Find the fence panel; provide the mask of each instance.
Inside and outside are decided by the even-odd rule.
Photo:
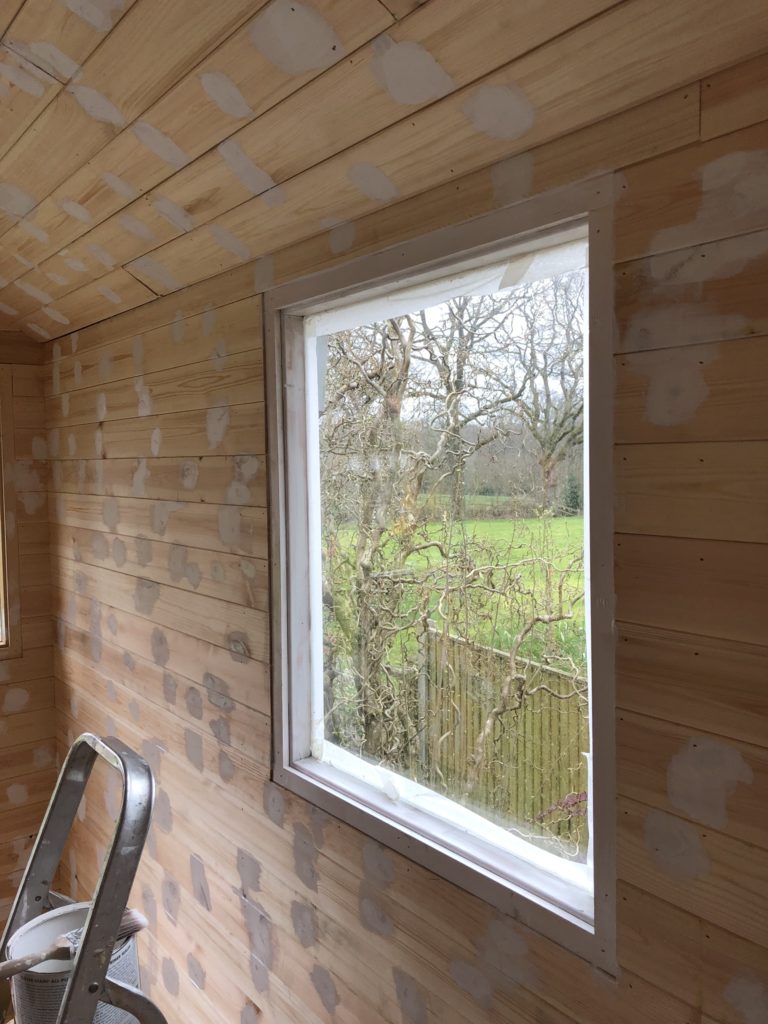
[[[469,642],[430,626],[422,646],[422,665],[418,689],[418,718],[422,725],[420,745],[413,752],[412,774],[428,785],[470,806],[517,833],[573,854],[585,854],[587,837],[587,766],[584,754],[589,750],[589,724],[586,680],[519,658],[514,682],[515,694],[506,711],[497,715],[504,682],[509,682],[510,665],[508,653]],[[478,758],[478,738],[489,722],[491,726],[482,758]]]

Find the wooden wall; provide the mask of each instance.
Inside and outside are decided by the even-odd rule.
[[[3,471],[10,485],[4,521],[8,545],[18,549],[18,579],[11,581],[9,618],[14,647],[9,656],[0,656],[0,921],[4,920],[51,791],[56,772],[54,692],[52,672],[52,631],[49,578],[47,488],[47,445],[43,388],[42,351],[20,336],[0,336],[0,383],[12,397],[10,409],[0,410],[0,421],[10,436],[3,438]]]
[[[58,433],[50,501],[58,736],[62,746],[83,728],[116,733],[151,759],[160,784],[154,826],[135,896],[152,923],[143,945],[146,982],[172,1023],[213,1021],[294,1024],[593,1024],[600,1020],[632,1024],[760,1024],[768,1018],[768,753],[765,616],[768,594],[768,358],[768,309],[764,299],[768,243],[768,62],[761,60],[723,72],[357,220],[340,247],[338,233],[327,232],[272,254],[267,277],[276,283],[593,174],[616,171],[616,558],[618,697],[619,976],[615,980],[437,878],[269,783],[269,645],[264,420],[259,283],[265,264],[241,267],[55,342],[48,375],[48,427]],[[82,894],[92,887],[118,797],[108,778],[98,776],[67,859],[66,884]]]

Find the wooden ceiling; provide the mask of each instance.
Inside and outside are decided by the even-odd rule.
[[[269,284],[269,254],[324,231],[335,253],[353,246],[355,218],[609,116],[767,48],[768,5],[762,0],[547,0],[190,0],[0,0],[0,331],[21,331],[42,341],[59,336],[253,260],[260,285]],[[510,160],[509,175],[525,174],[525,166]]]

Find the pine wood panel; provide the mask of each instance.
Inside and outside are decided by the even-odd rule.
[[[60,493],[79,494],[85,492],[92,496],[145,497],[152,500],[225,503],[229,494],[236,492],[240,504],[266,507],[266,467],[264,458],[255,456],[198,456],[192,459],[154,458],[94,460],[56,460],[52,467],[53,488]]]
[[[615,479],[618,492],[615,519],[616,529],[620,532],[768,543],[768,443],[760,441],[723,442],[671,444],[618,445],[615,457]]]
[[[251,198],[256,190],[268,191],[270,184],[279,184],[402,119],[403,114],[472,81],[549,38],[554,17],[563,31],[614,4],[617,0],[581,0],[576,4],[559,0],[554,10],[532,0],[512,11],[503,0],[495,0],[490,9],[487,0],[456,0],[421,10],[388,35],[355,54],[354,60],[340,62],[311,87],[297,92],[233,135],[233,145],[262,172],[264,183],[261,189],[233,174],[219,150],[212,149],[157,188],[87,234],[68,249],[69,255],[89,266],[91,276],[104,272],[91,255],[95,248],[110,253],[115,263],[126,263]],[[440,62],[432,90],[401,85],[402,97],[395,86],[382,87],[382,47],[396,47],[406,45]],[[170,202],[180,209],[187,224],[171,223],[152,204]],[[251,68],[244,55],[224,53],[219,54],[218,67]],[[179,109],[188,109],[192,98],[182,91],[171,118],[178,137]],[[126,232],[124,222],[126,215],[142,222],[144,237]],[[42,270],[61,274],[60,260],[56,256],[42,264]],[[338,21],[360,20],[356,4],[353,12],[339,11]],[[348,103],[353,96],[356,110],[365,109],[365,118],[353,116]],[[215,120],[218,141],[226,128],[220,114]],[[297,127],[291,134],[284,131],[286,122]],[[28,273],[22,280],[35,284],[34,277]],[[253,48],[247,38],[243,44],[251,54]],[[209,147],[196,145],[191,152],[199,152]],[[274,202],[279,204],[282,193],[274,192]],[[203,131],[195,120],[194,132]],[[230,128],[240,127],[234,118]],[[62,294],[73,285],[63,285]]]
[[[763,813],[768,783],[768,752],[765,747],[751,746],[732,740],[727,743],[711,733],[692,732],[686,728],[641,714],[624,711],[617,718],[618,772],[618,789],[622,796],[704,825],[710,829],[764,849],[768,848],[768,821]],[[739,770],[729,775],[730,765]]]
[[[634,353],[617,357],[615,363],[616,385],[615,438],[618,443],[730,442],[763,440],[766,434],[764,404],[768,396],[768,369],[765,356],[767,340],[762,337],[688,346],[684,335],[672,333],[667,340],[675,342],[682,339],[684,347]]]
[[[236,550],[240,553],[259,558],[267,558],[266,541],[267,520],[264,509],[233,505],[221,506],[198,502],[155,502],[132,498],[120,498],[108,502],[103,498],[87,494],[59,494],[51,503],[51,522],[63,526],[108,531],[108,522],[116,523],[123,538],[157,538],[172,543],[218,551]],[[236,535],[238,544],[233,543],[230,538]],[[220,533],[222,522],[226,528]]]
[[[127,575],[172,585],[177,588],[264,611],[268,609],[268,588],[267,565],[265,559],[257,559],[142,538],[135,542],[120,544],[117,534],[96,531],[53,527],[51,533],[51,549],[56,558],[70,558],[88,565],[118,567],[114,554],[119,553],[119,571]]]
[[[60,86],[56,79],[25,59],[25,58],[3,43],[0,47],[0,140],[0,159],[15,145],[27,129],[59,92]],[[20,214],[27,212],[22,208]]]
[[[768,545],[618,534],[615,547],[615,572],[618,618],[628,622],[671,629],[694,634],[760,644],[765,638],[763,615],[768,584]]]
[[[716,724],[719,735],[762,746],[767,746],[765,724],[768,719],[768,695],[764,683],[765,647],[670,631],[666,629],[619,623],[617,649],[617,701],[620,708],[648,714],[661,720],[681,724],[692,730],[706,731]]]
[[[616,259],[620,262],[651,254],[699,245],[768,227],[768,208],[759,181],[768,160],[768,122],[763,121],[751,128],[680,150],[624,172],[616,210]]]
[[[764,947],[768,941],[765,907],[768,891],[764,869],[764,851],[699,825],[684,821],[672,815],[664,816],[661,829],[653,826],[661,812],[626,798],[619,801],[619,827],[618,868],[620,878],[680,908],[696,915],[744,939]]]
[[[658,255],[619,265],[616,275],[617,346],[620,351],[629,352],[668,348],[671,336],[677,346],[763,334],[768,330],[768,318],[762,298],[762,285],[768,266],[768,230],[752,233]]]
[[[77,72],[86,59],[103,41],[106,35],[133,5],[137,0],[120,0],[120,4],[83,6],[79,13],[76,4],[69,8],[58,0],[11,0],[11,4],[19,9],[4,37],[5,44],[63,83],[68,82]]]
[[[565,130],[586,125],[682,84],[693,76],[671,40],[683,32],[687,40],[686,57],[699,64],[697,74],[704,74],[707,60],[722,66],[729,45],[737,45],[740,58],[750,54],[745,34],[756,29],[755,11],[739,8],[739,19],[727,19],[721,6],[715,3],[692,24],[693,10],[650,3],[620,6],[510,64],[506,69],[485,79],[483,86],[521,87],[534,112],[492,154],[496,157],[517,153],[562,134]],[[480,151],[492,155],[488,141],[480,148],[477,135],[463,110],[473,97],[472,86],[389,129],[307,175],[302,186],[296,178],[285,189],[280,211],[265,210],[259,200],[251,200],[216,221],[239,240],[252,257],[271,251],[267,239],[280,219],[280,231],[311,233],[307,223],[329,217],[356,218],[371,209],[375,203],[352,188],[346,176],[357,163],[374,164],[391,182],[386,200],[423,191],[444,181],[446,165],[457,175],[478,167]],[[250,258],[221,248],[205,229],[197,229],[154,251],[153,258],[162,267],[162,275],[152,272],[153,284],[164,294],[209,275],[211,266],[221,271]],[[147,283],[151,280],[145,264],[133,262],[128,267]],[[646,60],[654,61],[654,90],[649,94]],[[583,60],[590,48],[600,48],[601,61]]]
[[[338,61],[391,24],[391,17],[376,0],[315,0],[311,9],[318,21],[313,30],[318,34],[324,21],[339,39],[335,49],[305,58],[310,66],[300,75],[279,67],[252,44],[253,26],[264,0],[250,5],[250,14],[257,16],[216,49],[145,112],[145,121],[172,141],[189,161],[195,158],[314,78],[330,63]],[[174,168],[161,156],[145,147],[129,129],[121,133],[42,202],[35,214],[35,223],[48,237],[32,239],[13,227],[3,238],[9,250],[39,265],[132,200],[165,180]],[[73,280],[82,285],[99,265],[88,243],[73,250],[83,261],[84,267]],[[88,211],[89,220],[80,223],[62,213],[60,202],[65,199],[75,200]],[[213,87],[234,89],[234,100],[224,94],[218,104],[202,86],[203,75],[214,76]],[[70,265],[60,259],[45,262],[46,269],[73,279]],[[109,186],[115,176],[127,185],[121,191]],[[146,214],[152,213],[146,202],[138,207]],[[8,271],[8,263],[0,263],[0,274]],[[96,244],[101,236],[97,233],[92,240]],[[235,114],[227,113],[234,103]]]
[[[134,675],[139,665],[139,678],[154,686],[155,699],[159,701],[161,692],[166,703],[185,700],[189,685],[193,685],[203,692],[211,687],[211,681],[206,687],[206,674],[225,681],[232,696],[246,706],[265,713],[269,707],[269,681],[265,665],[253,660],[239,637],[233,637],[230,648],[225,651],[205,641],[187,636],[170,629],[163,630],[164,637],[158,637],[155,626],[139,615],[113,607],[102,594],[101,609],[103,622],[102,635],[110,642],[100,648],[105,672],[114,672],[117,679],[125,679],[124,669],[130,673],[130,686],[137,686]],[[60,663],[67,667],[67,648],[93,661],[92,640],[92,606],[90,600],[55,589],[53,597],[53,610],[65,649]],[[163,670],[161,675],[154,670],[156,666]],[[166,641],[168,646],[167,661],[165,650]],[[124,658],[127,650],[132,658]]]
[[[768,56],[762,55],[752,60],[738,64],[703,80],[701,136],[706,139],[733,131],[764,119],[768,97]]]
[[[712,1019],[730,1024],[743,1024],[744,1017],[733,995],[733,986],[739,979],[759,985],[768,984],[764,949],[697,918],[633,886],[621,883],[619,889],[622,910],[620,939],[628,969],[711,1015]]]
[[[85,62],[76,84],[78,90],[93,90],[97,93],[79,91],[85,108],[70,91],[61,91],[36,121],[33,128],[0,162],[0,177],[29,188],[38,203],[144,111],[248,16],[253,5],[246,0],[224,0],[214,5],[193,0],[184,4],[156,4],[149,0],[138,0]],[[4,213],[0,218],[0,231],[7,231],[14,221]],[[174,47],[168,48],[168,38],[174,38]],[[57,160],[48,159],[51,152],[57,152]],[[77,147],[70,144],[72,138],[77,138]]]

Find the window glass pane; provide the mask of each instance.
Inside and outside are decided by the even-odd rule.
[[[484,295],[463,289],[431,306],[391,316],[331,333],[316,345],[322,568],[322,731],[326,741],[444,795],[512,833],[561,856],[582,862],[587,857],[589,713],[584,564],[584,351],[587,316],[586,271],[554,268],[533,274],[503,272]]]

